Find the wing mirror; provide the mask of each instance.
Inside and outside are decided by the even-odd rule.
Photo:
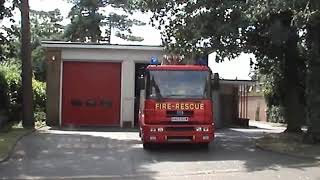
[[[144,90],[145,88],[145,78],[142,74],[138,79],[138,85],[140,90]]]

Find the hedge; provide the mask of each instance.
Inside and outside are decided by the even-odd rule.
[[[20,66],[16,64],[10,64],[0,64],[0,111],[8,115],[10,122],[17,122],[21,121],[22,109],[22,94],[21,73]],[[35,119],[37,121],[43,121],[45,116],[44,113],[45,113],[46,95],[46,83],[32,79],[34,103]]]

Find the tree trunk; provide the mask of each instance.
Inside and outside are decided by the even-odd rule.
[[[32,78],[32,71],[31,48],[31,36],[30,29],[29,8],[29,4],[28,0],[21,0],[21,49],[22,71],[22,88],[23,100],[22,104],[23,108],[23,116],[22,123],[24,128],[34,128],[33,102]]]
[[[287,127],[285,131],[285,132],[292,133],[300,133],[302,132],[301,127],[304,117],[304,112],[303,114],[304,109],[302,105],[299,103],[297,98],[299,95],[297,91],[295,90],[289,90],[286,95],[286,107],[284,108],[285,114],[285,118],[287,122]]]
[[[299,54],[297,45],[298,39],[298,35],[296,30],[293,27],[289,32],[289,36],[288,40],[286,44],[285,55],[284,80],[285,91],[284,96],[284,104],[285,118],[287,122],[287,128],[285,132],[289,132],[298,133],[302,132],[301,128],[304,117],[304,106],[301,100],[300,86],[299,81],[300,81],[299,74],[299,64],[298,66]]]
[[[307,76],[307,92],[306,90],[307,98],[307,102],[308,108],[307,113],[308,133],[307,137],[311,139],[312,143],[316,141],[320,142],[320,110],[319,112],[320,106],[320,83],[319,85],[320,79],[320,23],[316,20],[313,24],[311,21],[308,31],[309,40],[309,44],[311,51],[311,57],[309,61],[308,71]],[[320,19],[320,14],[317,18],[316,16],[315,19]]]

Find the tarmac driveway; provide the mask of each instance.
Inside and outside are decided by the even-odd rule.
[[[282,130],[278,128],[265,129],[267,128],[252,128],[248,129],[227,129],[218,131],[215,142],[211,144],[209,150],[198,148],[197,146],[181,145],[160,146],[151,151],[144,151],[139,140],[138,133],[132,130],[110,129],[102,130],[98,132],[85,130],[77,131],[67,131],[43,129],[24,138],[19,142],[11,159],[7,162],[0,164],[0,178],[17,179],[107,179],[180,179],[197,179],[201,178],[206,179],[210,177],[217,179],[232,179],[236,177],[239,179],[257,179],[257,176],[267,179],[272,179],[281,177],[290,178],[302,177],[308,179],[320,179],[320,169],[316,161],[296,158],[256,149],[254,145],[254,139],[261,137],[264,132],[278,132]]]

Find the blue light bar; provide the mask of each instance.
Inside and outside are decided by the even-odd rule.
[[[196,62],[197,65],[208,66],[208,55],[204,55],[206,56],[203,56],[197,59]]]
[[[152,57],[151,58],[150,64],[153,65],[158,65],[159,63],[157,57],[154,56]]]

